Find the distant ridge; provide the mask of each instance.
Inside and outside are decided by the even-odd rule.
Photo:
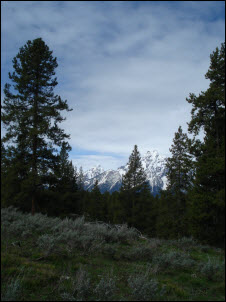
[[[117,191],[120,189],[122,181],[122,177],[126,172],[128,168],[128,165],[122,166],[115,170],[111,169],[105,170],[99,165],[84,172],[85,182],[85,189],[90,191],[93,187],[96,180],[98,180],[99,187],[101,192],[103,193],[106,191],[112,192]],[[151,150],[153,151],[148,151],[145,155],[141,157],[142,164],[147,176],[150,185],[151,191],[155,196],[162,189],[166,189],[167,180],[166,175],[166,168],[165,166],[166,162],[166,158],[160,155],[157,150]]]

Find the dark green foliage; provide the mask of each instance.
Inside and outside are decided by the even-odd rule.
[[[191,94],[187,100],[193,107],[191,113],[191,120],[189,123],[189,132],[196,134],[203,128],[207,137],[211,136],[215,142],[215,147],[219,148],[221,143],[223,142],[225,131],[224,123],[225,119],[225,110],[224,112],[225,104],[225,43],[222,42],[221,49],[217,48],[210,56],[210,66],[208,71],[205,76],[210,82],[209,88],[198,96]]]
[[[2,206],[8,206],[13,203],[16,206],[22,206],[23,209],[27,209],[28,203],[27,205],[27,201],[30,191],[31,193],[30,186],[30,181],[27,177],[27,166],[24,164],[25,160],[24,158],[21,158],[19,151],[14,146],[10,146],[4,147],[3,142],[2,145],[1,170],[1,196]],[[20,201],[21,197],[24,200],[22,205]],[[29,207],[30,209],[30,202]]]
[[[172,155],[167,160],[166,166],[167,170],[167,181],[168,179],[167,189],[169,190],[180,199],[180,195],[188,191],[191,186],[194,175],[194,169],[192,160],[192,156],[189,151],[189,140],[187,135],[182,132],[181,125],[175,135],[172,146],[170,150]]]
[[[13,60],[14,73],[9,73],[9,77],[13,84],[13,92],[10,91],[11,85],[6,83],[4,91],[5,96],[2,108],[2,121],[6,128],[6,134],[2,141],[16,144],[16,150],[14,153],[15,164],[11,164],[16,168],[15,174],[19,170],[23,175],[20,180],[21,185],[25,182],[32,200],[32,210],[34,214],[35,209],[38,189],[42,186],[44,181],[51,177],[51,171],[54,167],[54,163],[56,158],[54,145],[61,146],[62,142],[69,137],[58,125],[64,120],[60,113],[63,110],[69,111],[67,101],[63,101],[58,95],[54,95],[53,90],[57,84],[57,80],[54,76],[56,67],[58,66],[56,58],[52,57],[52,52],[42,39],[40,38],[31,41],[29,40],[20,50],[16,57]]]
[[[194,135],[192,140],[188,138],[187,134],[183,133],[180,126],[175,136],[171,150],[172,156],[167,159],[167,165],[168,170],[167,174],[168,182],[167,191],[161,193],[158,204],[157,209],[156,231],[158,236],[166,238],[179,238],[182,236],[192,236],[207,243],[216,245],[223,246],[225,241],[225,177],[225,73],[225,43],[223,43],[220,50],[217,48],[210,56],[210,67],[205,77],[210,80],[209,88],[198,96],[191,94],[187,100],[192,105],[191,120],[188,124],[188,131]],[[202,141],[196,138],[201,130],[204,131],[204,140]]]
[[[182,132],[181,125],[175,135],[172,146],[170,150],[172,155],[167,160],[166,166],[167,170],[167,191],[162,193],[158,206],[157,231],[158,236],[168,238],[179,238],[182,236],[187,235],[187,204],[186,195],[190,187],[191,188],[194,175],[194,168],[192,159],[192,155],[189,153],[189,149],[190,143],[187,135]]]
[[[194,182],[194,186],[189,195],[190,205],[191,233],[196,237],[212,244],[224,244],[224,236],[225,217],[224,213],[225,207],[225,151],[225,76],[224,72],[225,68],[225,43],[223,43],[220,50],[217,48],[210,56],[211,61],[209,70],[206,74],[206,78],[210,80],[210,85],[207,91],[203,92],[198,96],[191,94],[187,101],[192,104],[192,116],[189,125],[189,132],[197,135],[202,128],[205,134],[203,143],[199,143],[198,153],[196,151],[196,176]],[[193,148],[193,152],[197,150],[197,148]]]
[[[137,145],[135,145],[131,155],[130,154],[128,165],[128,169],[127,173],[123,176],[121,191],[125,191],[133,189],[133,191],[137,191],[141,190],[146,180],[146,176],[144,170],[142,166],[140,154],[138,150]]]
[[[111,194],[110,199],[108,205],[108,214],[109,220],[110,220],[114,223],[121,223],[125,222],[124,213],[122,205],[120,198],[120,193],[116,191]]]
[[[104,207],[102,195],[98,186],[98,181],[97,179],[90,195],[89,206],[89,213],[92,219],[102,220],[106,220],[104,218]]]
[[[149,185],[145,182],[144,186],[143,186],[142,190],[133,197],[134,201],[134,206],[133,210],[132,217],[134,220],[132,221],[132,225],[141,231],[151,236],[155,236],[155,223],[156,215],[155,204],[155,200],[153,196],[151,195]]]
[[[76,169],[73,165],[72,161],[69,161],[69,156],[68,152],[69,150],[70,152],[71,148],[66,142],[63,142],[59,156],[57,158],[56,162],[56,166],[53,177],[55,177],[56,178],[54,183],[55,187],[54,190],[60,192],[60,193],[71,192],[76,192],[78,188],[77,183],[77,174]]]
[[[179,204],[178,200],[175,195],[168,191],[163,191],[158,201],[157,207],[156,230],[157,237],[170,239],[176,238],[180,238],[183,236],[188,235],[187,230],[188,226],[186,214],[186,196],[181,197]]]
[[[143,231],[153,232],[153,222],[152,218],[153,202],[153,198],[150,193],[150,188],[147,182],[147,177],[142,166],[140,154],[136,144],[132,153],[129,158],[128,167],[128,171],[124,176],[122,180],[122,185],[119,198],[121,207],[121,209],[118,214],[120,218],[120,222],[126,222],[130,225],[135,227]]]

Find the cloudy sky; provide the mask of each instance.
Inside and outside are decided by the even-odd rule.
[[[22,46],[29,40],[41,37],[53,52],[58,61],[57,76],[59,83],[54,92],[66,100],[74,110],[65,115],[67,120],[60,125],[71,135],[70,143],[72,147],[70,157],[76,166],[82,166],[85,170],[94,165],[101,164],[105,169],[118,167],[126,163],[135,143],[142,155],[149,150],[156,149],[163,155],[170,155],[169,150],[175,133],[180,125],[187,132],[187,123],[190,119],[191,106],[185,101],[191,92],[198,94],[207,88],[209,83],[204,76],[208,69],[210,60],[209,55],[225,40],[225,1],[219,1],[114,1],[1,1],[1,63],[1,93],[5,83],[9,81],[7,72],[12,71],[12,60]]]

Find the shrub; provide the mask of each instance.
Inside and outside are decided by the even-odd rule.
[[[192,249],[197,246],[197,242],[194,238],[190,237],[183,237],[179,239],[175,242],[175,244],[177,247],[182,249],[188,251]]]
[[[115,294],[116,289],[115,278],[113,277],[107,276],[109,277],[105,276],[101,278],[100,282],[99,282],[94,290],[94,294],[96,295],[97,299],[97,301],[112,301]]]
[[[60,293],[61,298],[65,301],[87,301],[91,296],[93,292],[90,279],[86,271],[81,268],[77,271],[75,278],[73,275],[70,279],[70,283],[71,283],[68,291],[67,292],[63,291],[63,293]],[[62,285],[64,284],[60,284],[59,290],[61,291],[64,286]]]
[[[141,274],[133,276],[130,276],[128,280],[128,284],[131,290],[132,296],[135,301],[147,301],[154,300],[157,296],[159,293],[159,288],[158,283],[156,280],[152,279],[148,279],[148,275],[146,272],[145,274]]]
[[[81,250],[84,254],[88,254],[92,252],[98,252],[102,244],[102,242],[96,239],[90,234],[82,233],[81,235],[76,231],[70,230],[67,232],[63,232],[58,235],[58,242],[64,243],[69,253],[73,252],[76,249]]]
[[[28,214],[24,214],[15,208],[11,207],[7,208],[5,208],[1,210],[1,217],[3,230],[7,230],[7,232],[17,236],[20,235],[27,236],[27,235],[32,233],[33,232],[41,232],[50,230],[53,226],[58,224],[60,220],[59,218],[51,218],[39,213],[37,213],[34,215]]]
[[[197,248],[198,246],[199,250],[205,253],[209,252],[210,248],[210,246],[206,245],[198,245]]]
[[[97,222],[93,223],[89,222],[91,223],[87,223],[87,232],[98,240],[102,240],[106,242],[107,243],[126,242],[130,240],[137,239],[139,235],[139,233],[136,229],[132,228],[127,228],[129,227],[125,224],[121,225],[114,225],[103,223],[99,223]]]
[[[140,234],[135,228],[130,228],[125,224],[118,226],[117,233],[117,235],[118,241],[123,242],[125,242],[129,240],[134,240],[139,238]]]
[[[74,294],[76,294],[76,299],[80,301],[85,301],[89,298],[92,293],[91,281],[86,271],[80,268],[77,273],[76,276],[74,284]]]
[[[32,230],[32,231],[41,232],[46,231],[44,232],[50,231],[56,225],[60,223],[61,219],[56,217],[56,218],[49,217],[40,213],[36,213],[35,215],[29,214],[25,215],[27,224],[29,225]]]
[[[20,275],[20,274],[10,279],[1,289],[1,301],[16,301],[20,298],[22,287],[22,279],[23,279]]]
[[[130,228],[126,225],[110,225],[110,224],[94,222],[94,223],[89,222],[85,222],[84,216],[76,218],[75,220],[68,218],[62,220],[59,218],[52,218],[42,214],[38,213],[34,215],[29,214],[25,214],[12,207],[7,208],[3,208],[1,212],[2,224],[2,233],[5,234],[10,233],[17,236],[21,235],[24,237],[28,237],[34,232],[41,232],[58,234],[58,235],[70,233],[70,237],[76,238],[81,236],[92,239],[96,242],[104,242],[108,243],[121,242],[125,242],[129,240],[137,239],[139,237],[139,233],[135,228]],[[83,242],[87,242],[87,240],[83,240]]]
[[[117,252],[117,247],[116,247],[111,244],[105,244],[102,248],[102,252],[103,254],[108,256],[112,258],[113,259],[114,259]]]
[[[218,261],[214,258],[208,258],[208,262],[207,263],[203,263],[199,265],[199,270],[202,274],[206,276],[208,280],[212,280],[216,279],[217,275],[224,275],[225,269],[225,261]]]
[[[85,220],[84,216],[80,217],[79,217],[74,220],[69,218],[64,218],[66,219],[61,220],[55,225],[52,226],[52,231],[54,232],[65,233],[68,231],[74,231],[78,233],[81,233],[85,231],[86,229]]]
[[[147,239],[148,241],[148,246],[153,249],[157,249],[158,247],[162,246],[164,241],[157,238],[150,238],[152,239]]]
[[[117,235],[115,231],[116,230],[111,229],[111,228],[104,224],[100,224],[96,223],[92,224],[93,223],[89,223],[88,227],[88,231],[90,235],[91,235],[97,240],[105,241],[106,243],[110,243],[117,242]]]
[[[100,250],[103,243],[103,242],[96,240],[92,237],[88,235],[84,235],[80,237],[81,238],[77,241],[78,245],[78,249],[79,247],[83,252],[83,253],[87,255],[87,254],[94,253],[98,252]]]
[[[73,295],[69,293],[65,292],[64,291],[61,295],[62,300],[65,301],[77,301]]]
[[[43,234],[45,235],[41,235],[38,239],[37,242],[38,247],[43,250],[44,256],[47,257],[51,254],[57,250],[58,242],[58,238],[56,236],[48,234]]]
[[[133,261],[140,260],[144,260],[151,261],[154,255],[155,251],[155,249],[152,249],[149,245],[147,246],[138,246],[134,247],[127,252],[122,252],[120,256],[126,259]]]
[[[197,263],[195,261],[191,259],[189,255],[185,253],[173,251],[170,251],[172,252],[159,254],[154,255],[153,260],[153,264],[157,264],[161,269],[166,269],[170,267],[181,268],[186,268],[191,267]]]

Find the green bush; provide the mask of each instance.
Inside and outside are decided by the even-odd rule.
[[[37,243],[38,247],[43,251],[45,257],[47,257],[58,250],[58,245],[59,241],[57,237],[51,234],[45,234],[43,235],[42,235],[38,238]]]
[[[173,267],[177,269],[184,268],[188,268],[193,266],[197,263],[192,259],[191,259],[189,255],[186,253],[179,252],[175,251],[172,251],[168,253],[162,253],[154,255],[152,263],[158,265],[160,269],[164,270],[170,267]]]
[[[97,299],[97,301],[112,301],[116,291],[116,281],[114,277],[107,276],[103,276],[97,285],[94,290],[94,293]]]
[[[124,252],[121,253],[121,257],[132,261],[141,260],[151,261],[154,255],[156,250],[148,245],[149,246],[137,246],[132,248],[128,251]]]
[[[156,280],[148,278],[148,274],[147,272],[143,274],[140,274],[142,273],[132,276],[131,275],[128,279],[128,284],[131,291],[133,300],[138,301],[147,301],[154,300],[158,297],[157,296],[161,295],[158,282]]]
[[[19,300],[20,297],[22,292],[22,282],[23,278],[21,275],[21,273],[20,273],[14,277],[9,279],[4,285],[5,286],[1,286],[1,301],[15,301]]]
[[[208,258],[208,262],[207,263],[203,263],[199,265],[199,271],[209,280],[213,280],[217,278],[217,276],[222,277],[224,276],[225,270],[225,261],[219,261],[214,258]]]

